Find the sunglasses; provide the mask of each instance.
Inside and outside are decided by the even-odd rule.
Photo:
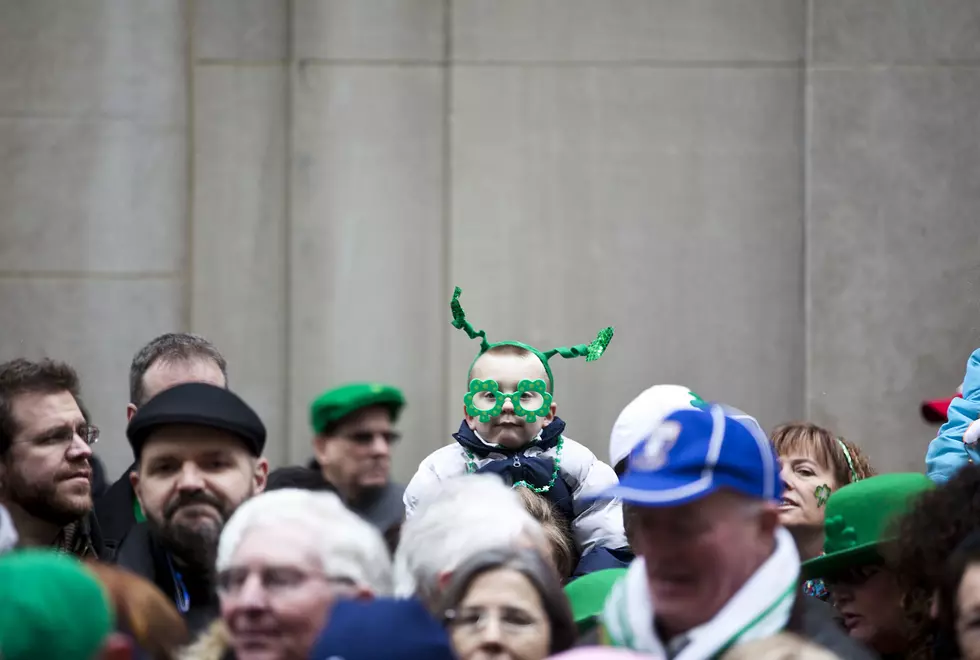
[[[829,590],[833,591],[834,587],[860,587],[873,577],[885,569],[879,564],[864,565],[846,568],[824,579],[824,582]]]
[[[382,437],[386,443],[390,445],[395,443],[401,439],[401,434],[395,431],[375,432],[365,431],[348,433],[341,436],[355,443],[361,445],[368,445],[374,442],[376,437]]]

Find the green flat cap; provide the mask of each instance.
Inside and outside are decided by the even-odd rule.
[[[802,579],[826,578],[844,569],[874,562],[880,557],[879,547],[897,540],[895,523],[913,507],[918,496],[934,488],[934,484],[927,476],[917,473],[890,473],[867,478],[845,486],[832,494],[826,504],[824,529],[825,533],[824,554],[802,564]]]
[[[602,611],[605,603],[614,586],[628,571],[624,568],[612,568],[595,571],[582,576],[571,581],[563,588],[571,606],[574,620],[581,631],[588,628],[594,620]]]
[[[0,556],[0,656],[5,660],[22,660],[48,658],[94,658],[114,627],[114,615],[106,592],[96,576],[73,557],[48,550],[19,550]]]
[[[406,403],[401,391],[393,386],[375,383],[352,383],[328,391],[319,396],[310,406],[310,420],[313,430],[318,434],[324,433],[339,421],[353,412],[369,406],[386,406],[392,415],[392,421],[396,421],[401,410]]]

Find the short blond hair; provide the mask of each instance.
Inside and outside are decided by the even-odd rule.
[[[536,520],[540,523],[552,550],[552,559],[562,581],[566,580],[571,576],[575,566],[575,545],[572,539],[568,523],[547,498],[526,487],[521,486],[515,489],[520,497],[526,511]]]
[[[735,647],[724,654],[721,660],[841,660],[836,654],[793,633],[781,633],[774,636],[740,645]]]

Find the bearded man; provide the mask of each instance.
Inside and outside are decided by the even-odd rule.
[[[119,565],[152,580],[164,593],[172,598],[194,636],[218,617],[218,603],[213,574],[218,542],[224,524],[244,501],[265,489],[269,463],[262,457],[267,431],[256,413],[232,391],[206,383],[187,383],[164,390],[138,409],[126,432],[137,462],[129,478],[147,521],[134,526],[121,543],[115,559]]]
[[[7,508],[22,547],[53,547],[76,556],[93,558],[102,554],[102,543],[92,512],[92,446],[99,437],[99,430],[89,423],[80,403],[78,375],[68,364],[49,360],[34,362],[24,359],[16,359],[0,365],[0,506]]]

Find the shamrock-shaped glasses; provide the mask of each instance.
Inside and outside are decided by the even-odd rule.
[[[540,379],[532,381],[527,379],[520,381],[516,391],[512,393],[501,393],[497,382],[493,380],[479,380],[475,379],[471,381],[469,390],[464,398],[467,414],[478,419],[482,422],[489,422],[491,418],[501,415],[505,401],[510,399],[516,416],[523,417],[528,423],[532,423],[540,416],[547,416],[552,402],[552,395],[548,393],[545,381]]]

